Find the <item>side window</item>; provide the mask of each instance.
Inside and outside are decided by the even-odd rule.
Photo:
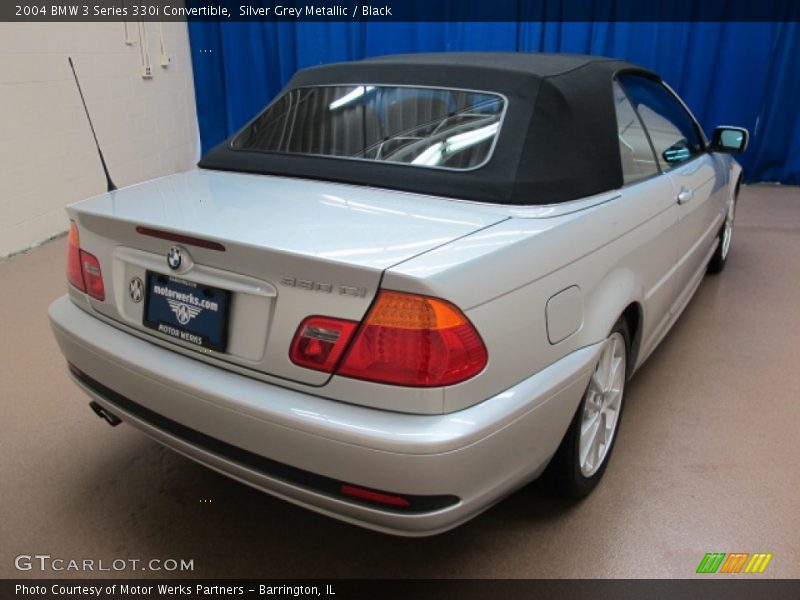
[[[684,162],[703,152],[703,146],[700,135],[692,118],[675,97],[659,82],[640,76],[622,74],[618,78],[637,110],[648,132],[659,160],[665,168]]]
[[[640,120],[623,90],[618,83],[614,82],[613,89],[621,160],[624,184],[628,184],[648,177],[658,172],[658,166],[646,133],[643,128]]]

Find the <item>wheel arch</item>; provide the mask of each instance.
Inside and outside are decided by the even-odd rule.
[[[735,182],[733,186],[733,192],[734,198],[738,197],[743,180],[743,169],[737,161],[733,160],[730,164],[731,168],[731,176],[728,182],[728,186],[731,183]]]
[[[585,324],[590,327],[584,332],[588,341],[598,341],[605,338],[620,318],[625,319],[630,337],[629,357],[632,371],[637,362],[640,348],[645,314],[642,299],[642,288],[633,272],[625,268],[610,274],[586,300]]]
[[[641,336],[643,317],[643,307],[637,300],[628,304],[622,313],[621,318],[624,318],[628,327],[628,332],[630,337],[629,360],[631,367],[628,372],[628,378],[631,375],[637,363],[641,340]]]

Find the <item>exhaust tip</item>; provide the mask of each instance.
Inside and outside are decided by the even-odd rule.
[[[90,408],[101,418],[105,420],[110,426],[115,427],[122,422],[118,417],[109,411],[104,407],[95,401],[89,403]]]

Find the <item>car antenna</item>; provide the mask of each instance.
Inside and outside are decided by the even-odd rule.
[[[73,75],[86,115],[96,146],[106,179],[107,183],[107,191],[110,192],[118,189],[110,177],[109,171],[97,138],[96,134],[78,79],[71,56],[68,59]]]

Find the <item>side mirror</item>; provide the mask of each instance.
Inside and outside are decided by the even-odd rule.
[[[713,132],[710,147],[712,151],[726,153],[741,153],[745,151],[749,140],[749,134],[747,129],[738,127],[728,126],[719,126]]]

